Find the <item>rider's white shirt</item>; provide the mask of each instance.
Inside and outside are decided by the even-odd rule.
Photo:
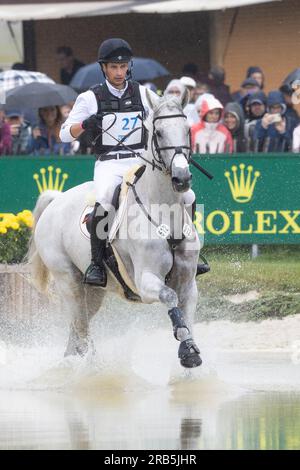
[[[77,140],[70,134],[70,129],[73,124],[80,123],[92,115],[97,113],[98,107],[96,98],[94,92],[89,90],[78,96],[74,105],[66,121],[62,124],[60,132],[60,139],[64,142],[71,142]],[[146,96],[146,88],[140,85],[140,93],[142,102],[147,116],[151,112]],[[126,90],[128,85],[127,81],[124,89],[120,90],[115,88],[106,80],[106,83],[108,87],[110,92],[116,97],[121,98]],[[156,94],[150,90],[147,91],[157,98]],[[117,153],[128,153],[128,149]],[[143,149],[136,149],[136,152],[142,151]]]

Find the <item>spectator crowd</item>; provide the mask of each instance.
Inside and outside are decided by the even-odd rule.
[[[231,92],[230,88],[225,82],[225,70],[218,66],[212,67],[207,77],[199,75],[195,64],[187,64],[183,70],[183,76],[179,79],[172,79],[164,90],[163,95],[182,97],[186,90],[189,89],[189,102],[184,109],[191,131],[193,152],[202,154],[256,152],[300,152],[300,121],[299,116],[293,106],[292,97],[295,90],[286,84],[266,94],[264,90],[265,78],[262,68],[255,66],[249,67],[238,91]],[[70,103],[63,106],[51,106],[40,108],[34,120],[27,117],[26,111],[20,109],[5,111],[5,107],[0,105],[0,155],[65,155],[90,153],[91,149],[83,134],[79,140],[72,143],[62,143],[59,138],[60,127],[69,114],[74,103]],[[78,69],[85,65],[73,57],[73,51],[68,47],[61,47],[56,51],[61,68],[60,75],[62,84],[68,84]],[[152,83],[143,84],[157,92],[156,86]],[[15,64],[20,68],[23,64]]]
[[[248,68],[239,90],[231,94],[229,86],[225,84],[225,71],[220,67],[212,67],[206,79],[199,80],[195,71],[194,77],[184,76],[177,80],[171,80],[163,94],[183,96],[185,86],[190,90],[190,101],[184,110],[191,128],[193,152],[202,154],[256,152],[300,152],[300,121],[299,116],[293,107],[292,96],[295,90],[291,86],[283,85],[278,90],[270,91],[267,95],[264,91],[265,76],[261,68],[254,66]]]

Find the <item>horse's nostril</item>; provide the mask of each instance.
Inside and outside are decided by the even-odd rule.
[[[190,176],[189,178],[181,179],[177,177],[173,177],[172,180],[173,189],[177,192],[182,192],[188,190],[190,186],[191,180]]]

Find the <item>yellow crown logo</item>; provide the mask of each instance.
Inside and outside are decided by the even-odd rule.
[[[60,176],[62,171],[60,168],[56,168],[55,172],[56,174],[54,178],[53,174],[53,170],[54,170],[53,166],[48,166],[48,178],[47,180],[46,171],[45,167],[40,169],[41,178],[40,182],[40,176],[37,172],[33,176],[33,178],[36,182],[40,194],[41,193],[47,190],[55,190],[62,191],[66,180],[68,178],[68,174],[64,173],[61,178]]]
[[[224,174],[228,181],[232,196],[234,200],[240,203],[245,203],[250,201],[253,195],[254,188],[257,180],[261,173],[258,171],[253,172],[253,166],[249,165],[245,172],[245,164],[239,164],[240,171],[240,175],[238,177],[238,167],[235,165],[231,167],[233,175],[233,181],[231,178],[230,172],[226,171]]]

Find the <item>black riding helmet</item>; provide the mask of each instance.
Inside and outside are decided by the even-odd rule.
[[[101,64],[111,62],[130,62],[132,58],[132,50],[129,44],[124,40],[120,38],[111,38],[113,39],[108,39],[103,42],[100,46],[98,52],[98,62]]]

